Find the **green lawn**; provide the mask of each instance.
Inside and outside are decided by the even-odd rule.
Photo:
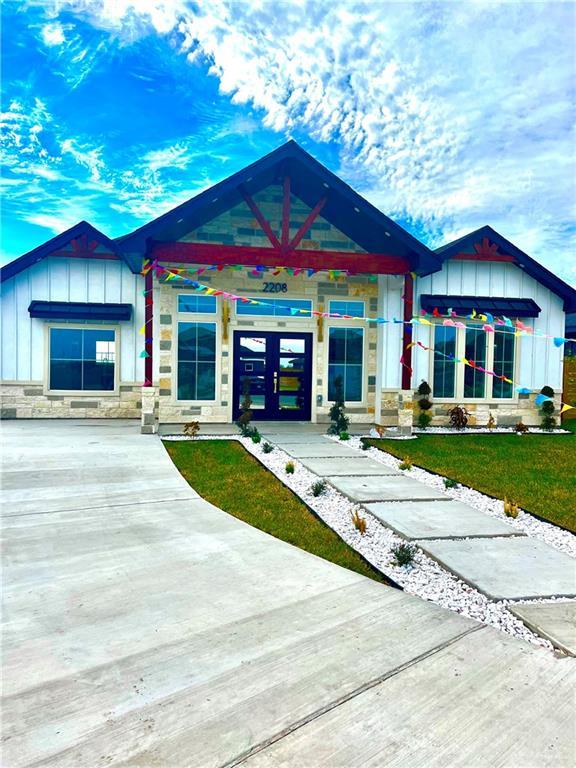
[[[399,458],[410,457],[415,465],[453,479],[461,483],[498,498],[510,497],[524,509],[576,532],[576,435],[531,435],[523,436],[499,434],[491,435],[438,435],[428,434],[410,442],[370,439],[368,443]],[[576,421],[570,426],[562,425],[576,433]]]
[[[204,498],[225,511],[255,527],[311,553],[375,580],[385,582],[384,577],[371,567],[333,531],[313,515],[307,507],[271,473],[267,470],[237,442],[222,440],[164,442],[165,447],[177,468],[193,488]]]

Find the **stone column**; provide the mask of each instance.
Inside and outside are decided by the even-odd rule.
[[[398,431],[403,435],[412,435],[413,419],[413,408],[414,404],[413,400],[414,394],[412,390],[403,390],[398,393]]]
[[[142,387],[141,431],[142,434],[153,434],[157,432],[156,411],[156,387],[153,386],[149,387]]]

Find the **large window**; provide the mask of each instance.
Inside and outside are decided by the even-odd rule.
[[[310,317],[312,309],[312,301],[308,300],[286,299],[270,298],[266,297],[251,300],[266,302],[263,304],[250,304],[250,298],[246,304],[240,300],[236,302],[236,314],[239,315],[285,317],[295,316],[301,318]],[[307,312],[293,312],[290,310],[300,310],[301,308]]]
[[[178,400],[211,401],[215,399],[216,385],[216,324],[199,322],[178,322],[178,379],[177,394]]]
[[[334,314],[347,315],[352,317],[363,318],[365,309],[363,301],[348,301],[332,300],[329,305],[329,310],[330,314]]]
[[[194,294],[180,294],[178,297],[178,311],[182,313],[194,313],[215,314],[217,311],[217,304],[215,296],[209,296]]]
[[[436,398],[495,399],[513,398],[513,385],[468,365],[454,362],[447,356],[451,356],[457,360],[465,358],[481,368],[491,370],[510,379],[514,379],[515,361],[515,339],[514,332],[507,329],[496,329],[495,333],[487,333],[479,325],[469,325],[465,328],[436,325],[434,329],[433,384],[433,393]]]
[[[329,331],[328,395],[328,400],[334,401],[336,391],[336,379],[341,376],[345,401],[350,402],[362,401],[363,354],[364,328],[353,328],[331,327]]]
[[[116,342],[114,329],[50,328],[49,357],[49,390],[68,391],[113,391],[115,387]]]

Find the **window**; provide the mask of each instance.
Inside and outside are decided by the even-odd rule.
[[[333,401],[335,397],[335,383],[338,376],[342,378],[344,398],[348,402],[357,402],[362,400],[363,350],[364,328],[353,328],[331,327],[329,331],[328,394],[328,400]]]
[[[495,329],[494,340],[493,371],[510,379],[514,379],[514,361],[515,339],[514,332],[510,330]],[[492,391],[493,398],[511,398],[513,395],[513,385],[499,379],[493,378]]]
[[[216,385],[216,323],[178,322],[178,377],[177,396],[178,400],[211,401],[215,399]]]
[[[433,372],[434,390],[435,397],[446,398],[451,398],[455,396],[456,364],[442,355],[449,355],[456,356],[456,328],[436,325],[435,329],[434,348],[443,354],[434,355],[433,364],[434,368]]]
[[[113,391],[115,387],[115,361],[116,353],[115,330],[101,329],[49,328],[49,390],[92,391]]]
[[[286,317],[295,316],[303,318],[309,317],[312,310],[312,300],[285,299],[267,298],[265,299],[251,299],[257,301],[265,301],[265,305],[245,303],[240,300],[236,302],[236,314],[240,315]],[[292,312],[291,309],[295,310],[304,309],[306,313],[296,312]]]
[[[178,297],[178,312],[185,313],[194,313],[215,314],[217,310],[216,296],[209,296],[193,294],[180,294]]]
[[[487,334],[481,328],[473,327],[465,328],[465,340],[464,357],[468,360],[484,368],[486,364]],[[467,365],[464,365],[464,398],[484,398],[486,386],[486,374],[475,369]]]
[[[433,393],[436,398],[495,399],[513,398],[514,394],[513,385],[476,369],[468,365],[455,363],[445,356],[451,356],[458,360],[463,358],[474,363],[481,368],[491,370],[510,379],[514,379],[516,346],[514,331],[507,328],[496,328],[494,333],[485,332],[482,326],[471,324],[464,328],[439,325],[434,326],[434,348],[437,353],[433,355],[432,366]]]
[[[365,309],[363,301],[338,301],[330,301],[329,306],[329,310],[330,314],[335,314],[346,315],[354,317],[363,318]]]

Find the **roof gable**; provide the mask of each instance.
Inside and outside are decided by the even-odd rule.
[[[453,258],[461,258],[479,261],[505,261],[513,263],[551,291],[564,300],[564,310],[568,312],[576,310],[576,290],[524,252],[489,226],[487,225],[437,249],[436,253],[444,262]]]
[[[4,266],[0,270],[0,281],[4,282],[43,259],[51,255],[60,255],[75,258],[101,258],[124,259],[115,242],[109,238],[86,221],[82,221]]]
[[[367,252],[389,254],[407,259],[413,270],[421,274],[427,274],[440,268],[441,261],[432,251],[366,200],[293,141],[289,141],[264,157],[132,233],[117,240],[117,245],[128,253],[144,252],[148,240],[174,242],[234,207],[243,203],[245,194],[253,196],[287,176],[291,179],[291,192],[309,208],[314,208],[322,198],[327,198],[322,210],[322,218]]]

